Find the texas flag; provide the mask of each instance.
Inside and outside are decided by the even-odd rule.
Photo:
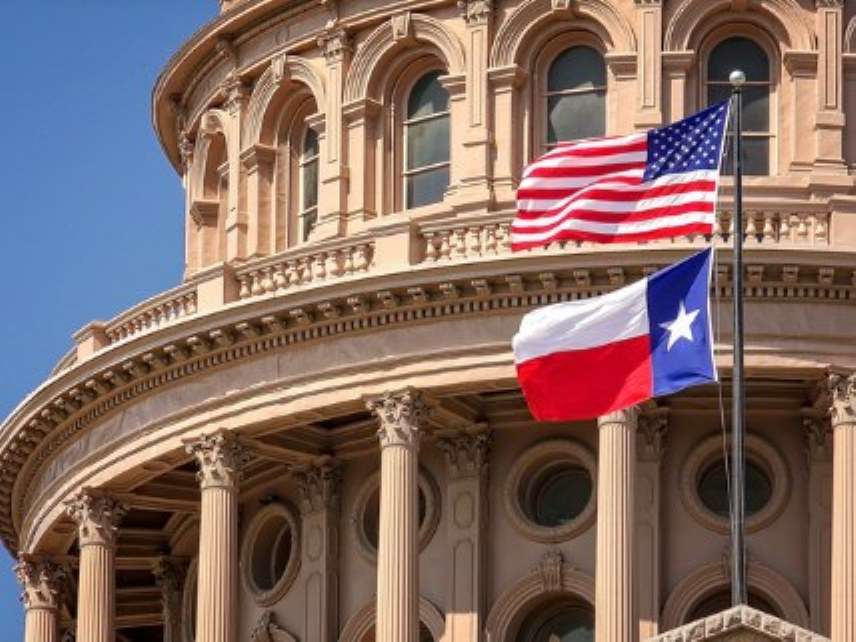
[[[599,297],[557,304],[537,309],[524,317],[512,343],[518,378],[532,414],[538,421],[564,421],[592,418],[659,396],[670,394],[691,386],[717,381],[714,362],[709,297],[713,250],[707,249],[628,286]]]

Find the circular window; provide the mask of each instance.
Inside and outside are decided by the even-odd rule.
[[[705,440],[692,451],[685,461],[681,473],[681,496],[688,511],[702,525],[717,532],[725,534],[729,532],[730,503],[728,465],[723,453],[722,436],[716,435]],[[747,532],[756,532],[773,522],[784,508],[789,492],[789,476],[785,462],[776,449],[756,435],[747,435],[746,443],[745,500]]]
[[[593,523],[596,501],[596,470],[594,457],[582,446],[569,440],[552,440],[536,445],[528,450],[513,464],[505,486],[505,504],[512,522],[519,531],[529,538],[539,542],[552,543],[566,540],[586,530]]]
[[[375,564],[379,539],[380,493],[379,474],[375,473],[367,480],[359,491],[352,520],[356,528],[360,549],[368,560]],[[430,542],[439,521],[439,510],[440,496],[435,484],[426,474],[420,471],[418,481],[419,543],[421,551]]]
[[[563,601],[546,608],[539,608],[537,613],[532,616],[525,622],[517,639],[527,642],[594,642],[594,614],[592,608],[579,602],[571,601]]]
[[[732,604],[730,591],[726,590],[714,594],[704,598],[693,608],[687,620],[687,624],[705,618],[731,608]],[[777,617],[781,615],[779,609],[775,608],[769,601],[755,593],[751,591],[748,594],[748,606]]]
[[[722,517],[728,518],[730,514],[730,497],[728,471],[725,459],[721,459],[708,467],[701,475],[698,484],[697,492],[704,506],[714,513]],[[759,466],[750,461],[746,461],[744,497],[746,515],[750,516],[758,513],[768,504],[772,496],[773,486],[771,481],[765,471]]]
[[[299,563],[299,533],[296,519],[292,511],[282,504],[274,503],[265,507],[255,515],[248,526],[242,551],[241,562],[245,584],[259,605],[268,606],[279,600],[289,588],[295,577]]]

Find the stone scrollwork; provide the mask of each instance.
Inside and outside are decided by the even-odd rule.
[[[236,488],[243,469],[249,461],[250,455],[234,434],[226,430],[222,430],[185,443],[186,451],[197,459],[200,468],[197,477],[203,489],[217,487]]]
[[[265,611],[261,616],[256,624],[253,628],[250,638],[251,642],[297,642],[297,638],[276,624],[275,616],[269,611]]]
[[[333,28],[326,31],[318,37],[317,43],[324,53],[325,58],[328,62],[341,61],[351,50],[351,41],[349,35],[344,29],[338,28]]]
[[[14,568],[18,580],[22,587],[21,599],[26,609],[48,609],[55,610],[59,608],[66,579],[66,572],[61,566],[46,560],[22,556],[19,562]]]
[[[830,413],[833,428],[848,426],[856,426],[856,375],[850,375],[830,374],[827,382],[829,394],[831,398]]]
[[[427,408],[419,391],[411,388],[398,391],[384,393],[381,397],[367,400],[366,404],[369,410],[378,417],[380,424],[378,434],[382,448],[389,446],[400,446],[413,447],[418,446],[421,427],[427,415]]]
[[[79,534],[79,542],[81,547],[94,544],[99,545],[114,546],[119,523],[128,510],[126,506],[108,495],[95,489],[84,488],[75,496],[66,502],[66,513],[78,524]]]

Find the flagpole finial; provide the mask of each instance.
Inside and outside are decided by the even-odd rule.
[[[742,87],[746,81],[746,77],[745,73],[741,70],[737,69],[737,70],[732,71],[729,77],[729,80],[733,87],[738,88]]]

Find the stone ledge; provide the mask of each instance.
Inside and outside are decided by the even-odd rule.
[[[771,641],[792,642],[831,642],[827,638],[793,625],[778,618],[746,606],[739,606],[721,612],[649,639],[647,642],[700,642],[706,640],[717,640],[721,642],[767,642]]]

